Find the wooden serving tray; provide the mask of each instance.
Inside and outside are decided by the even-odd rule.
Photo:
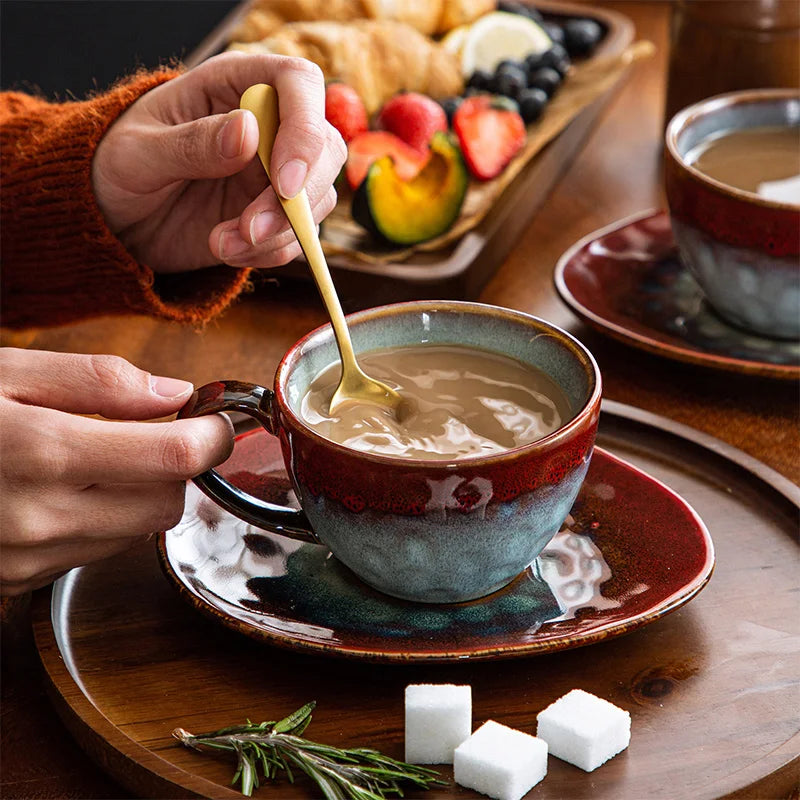
[[[440,250],[416,253],[403,260],[372,264],[342,255],[330,255],[328,259],[340,296],[354,302],[360,297],[369,297],[370,305],[413,299],[473,299],[496,271],[598,123],[602,112],[613,96],[615,90],[610,90],[582,111],[556,138],[531,160],[503,193],[493,208],[479,224],[454,243]],[[618,12],[554,0],[536,0],[535,6],[544,13],[556,17],[580,16],[594,18],[606,28],[606,34],[593,57],[610,57],[620,55],[634,38],[634,26],[628,18]],[[231,34],[249,5],[245,3],[227,17],[186,60],[187,66],[193,66],[227,47]],[[296,262],[287,267],[270,270],[270,277],[280,276],[285,280],[309,281],[310,277],[305,262]]]
[[[796,710],[800,625],[796,602],[800,489],[758,461],[714,438],[643,411],[607,401],[603,409],[598,443],[666,483],[691,503],[707,524],[715,545],[718,565],[707,588],[685,607],[626,636],[578,649],[516,660],[440,664],[386,665],[301,654],[259,644],[210,621],[186,606],[159,569],[153,542],[105,563],[77,569],[47,592],[36,593],[32,610],[35,640],[55,707],[78,742],[106,771],[138,797],[242,797],[229,784],[233,767],[227,759],[200,755],[179,746],[169,735],[177,725],[196,733],[249,719],[276,719],[315,698],[319,704],[306,736],[343,747],[371,745],[394,757],[403,758],[403,689],[408,683],[449,682],[472,684],[475,727],[487,719],[535,732],[537,711],[565,692],[578,686],[632,711],[632,741],[629,749],[591,775],[551,757],[547,776],[529,798],[693,798],[718,798],[742,790],[741,797],[784,797],[790,792],[800,767],[800,740]],[[255,797],[296,798],[320,796],[316,787],[303,778],[295,784],[262,785]],[[408,797],[479,797],[470,791],[452,784]]]

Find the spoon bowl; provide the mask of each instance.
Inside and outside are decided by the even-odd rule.
[[[293,198],[284,198],[276,192],[278,198],[301,246],[331,321],[342,364],[342,377],[330,403],[330,413],[335,414],[344,404],[359,403],[377,405],[390,409],[396,414],[403,401],[401,396],[391,387],[365,374],[357,362],[346,322],[319,239],[306,191],[303,189]],[[270,180],[270,160],[279,122],[278,97],[274,88],[266,84],[257,84],[248,88],[241,96],[240,108],[251,111],[256,118],[259,128],[258,156]]]

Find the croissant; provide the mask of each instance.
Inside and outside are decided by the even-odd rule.
[[[425,35],[444,33],[459,25],[469,23],[495,8],[495,0],[316,0],[315,0],[254,0],[250,9],[232,35],[232,41],[243,42],[258,41],[272,34],[285,23],[296,22],[327,21],[345,22],[363,19],[394,21],[406,23]]]
[[[358,21],[350,23],[322,22],[292,23],[284,25],[272,36],[255,43],[234,43],[229,48],[251,52],[266,52],[306,58],[320,65],[326,80],[339,79],[352,86],[359,94],[370,114],[378,110],[391,96],[402,90],[420,92],[436,98],[460,94],[464,88],[458,57],[406,24],[387,21]]]
[[[472,23],[479,17],[496,9],[496,0],[442,0],[441,11],[435,33],[442,34],[447,32],[458,26]]]

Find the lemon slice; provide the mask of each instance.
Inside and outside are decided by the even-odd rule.
[[[441,45],[447,50],[460,58],[462,49],[471,26],[466,24],[455,27],[445,35],[441,41]]]
[[[505,12],[492,12],[480,18],[471,25],[465,36],[461,50],[462,73],[466,78],[478,69],[494,72],[498,64],[505,59],[522,60],[531,53],[540,54],[548,50],[552,45],[552,41],[542,27],[532,20],[524,16]]]

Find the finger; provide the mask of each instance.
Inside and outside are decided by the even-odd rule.
[[[172,414],[186,402],[193,388],[191,383],[173,378],[151,375],[117,356],[69,354],[8,348],[1,348],[0,353],[0,385],[5,396],[22,403],[80,414],[97,414],[110,419],[152,419]]]
[[[70,569],[104,559],[126,551],[147,537],[136,537],[84,542],[77,546],[73,543],[54,545],[45,550],[28,547],[4,546],[2,563],[0,563],[0,595],[18,595],[48,584]]]
[[[289,244],[263,253],[259,253],[252,249],[242,257],[232,258],[227,262],[231,267],[244,268],[268,269],[288,264],[297,259],[301,258],[303,252],[298,240],[294,239]]]
[[[146,483],[94,485],[80,493],[78,500],[87,515],[93,518],[92,535],[113,538],[147,535],[171,529],[179,523],[183,514],[186,485],[185,480]],[[80,527],[76,532],[78,536],[86,534]]]
[[[254,245],[261,244],[290,226],[273,187],[268,187],[243,210],[239,219],[239,231],[242,238]],[[324,215],[317,214],[314,221],[319,222],[334,207],[336,197],[335,188],[331,194],[334,182],[340,171],[342,163],[339,159],[340,154],[336,154],[335,137],[331,136],[331,144],[318,168],[309,178],[305,189],[313,211],[321,201],[326,204],[333,198],[334,204],[328,206]],[[337,132],[336,137],[341,138]]]
[[[93,484],[130,483],[185,480],[218,465],[229,456],[233,446],[233,428],[228,418],[221,414],[159,423],[115,422],[73,416],[47,409],[31,409],[29,424],[35,435],[29,433],[26,448],[22,451],[8,449],[14,455],[3,460],[2,468],[4,481],[21,486],[27,481],[41,485],[67,484],[74,486],[88,486]]]
[[[73,483],[85,484],[119,482],[146,482],[170,480],[186,480],[218,465],[228,458],[233,448],[233,427],[228,417],[221,413],[207,416],[164,423],[109,423],[99,420],[82,420],[81,429],[73,439],[67,471]]]
[[[140,537],[170,529],[179,523],[183,513],[186,482],[182,480],[164,482],[94,485],[88,487],[64,486],[51,489],[40,488],[36,491],[11,493],[7,500],[15,507],[3,514],[3,546],[32,547],[44,550],[54,545],[67,544],[79,546],[86,542],[110,539]]]
[[[62,570],[51,575],[37,576],[35,579],[27,580],[21,583],[10,583],[2,581],[2,573],[0,570],[0,595],[9,597],[22,595],[51,584],[59,578],[63,576],[69,570]]]
[[[242,225],[235,220],[229,220],[216,227],[212,232],[209,239],[209,245],[214,255],[224,263],[239,267],[269,267],[287,263],[298,256],[301,252],[294,233],[291,229],[284,229],[274,235],[265,237],[254,245],[242,236],[241,230]],[[337,200],[336,190],[331,186],[328,192],[312,210],[314,221],[319,223],[335,208]],[[253,215],[254,209],[250,209],[249,213]],[[255,212],[254,219],[260,212]]]
[[[267,245],[271,248],[284,246],[296,237],[283,210],[279,207],[273,211],[272,203],[277,202],[274,194],[271,190],[263,193],[246,208],[239,217],[238,231],[241,238],[255,246]],[[335,207],[337,200],[336,188],[329,184],[327,188],[312,205],[312,217],[318,225]]]
[[[280,122],[270,161],[270,174],[275,176],[275,186],[283,197],[294,197],[304,186],[309,175],[321,157],[328,140],[328,124],[325,119],[325,90],[323,73],[317,65],[304,59],[287,59],[282,70],[275,75],[274,84],[278,97]]]
[[[168,126],[153,125],[142,129],[138,140],[143,153],[147,153],[148,165],[164,184],[180,180],[221,178],[237,173],[252,160],[256,153],[259,135],[257,122],[250,111],[236,109],[228,113],[204,117],[190,122]]]
[[[174,81],[153,91],[153,101],[170,107],[172,95],[167,88],[179,88],[187,99],[183,105],[197,117],[201,116],[201,108],[212,100],[209,95],[223,96],[220,86],[231,92],[237,101],[246,88],[255,83],[268,83],[276,88],[279,98],[280,123],[272,153],[270,169],[279,192],[285,197],[292,197],[303,187],[306,179],[314,170],[326,144],[328,135],[324,112],[324,78],[319,67],[307,59],[285,56],[229,52],[210,59]]]

